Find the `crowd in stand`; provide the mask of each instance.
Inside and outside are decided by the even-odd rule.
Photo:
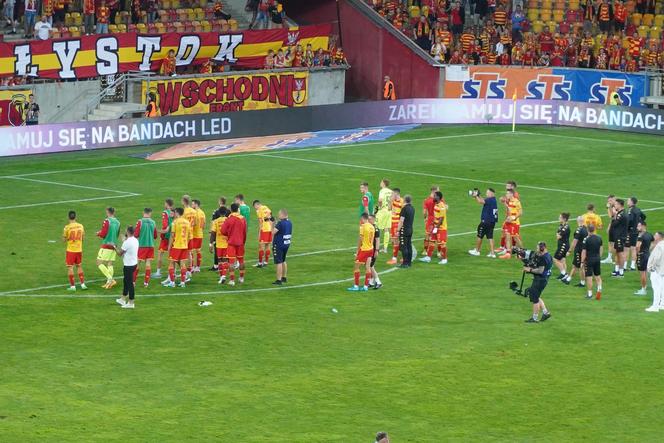
[[[443,0],[367,0],[376,11],[441,63],[474,65],[483,64],[595,68],[634,72],[646,69],[664,69],[664,47],[662,33],[664,22],[664,0],[554,0],[530,0],[528,12],[524,11],[522,1],[498,0],[463,0],[463,2]]]

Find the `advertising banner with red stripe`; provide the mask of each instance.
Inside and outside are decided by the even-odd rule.
[[[221,63],[229,63],[238,67],[254,69],[263,67],[265,57],[270,49],[276,51],[283,47],[311,44],[314,50],[328,48],[331,25],[325,24],[298,28],[222,33],[213,32],[190,34],[169,33],[151,35],[132,33],[84,36],[77,38],[9,43],[0,43],[0,76],[27,76],[54,79],[79,79],[110,75],[131,71],[157,71],[170,50],[175,50],[177,66],[197,65],[211,59]]]

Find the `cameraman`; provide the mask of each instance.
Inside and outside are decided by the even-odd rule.
[[[498,220],[498,208],[494,188],[487,188],[485,199],[479,194],[479,190],[476,189],[471,192],[471,196],[475,199],[477,203],[482,204],[481,221],[477,228],[477,236],[476,247],[468,251],[469,255],[479,256],[483,239],[485,237],[489,240],[490,250],[486,257],[495,258],[493,236],[495,225]]]
[[[553,264],[553,260],[547,249],[545,242],[538,242],[538,249],[532,259],[532,263],[523,267],[523,271],[534,275],[533,284],[525,291],[533,305],[533,312],[532,317],[525,321],[528,323],[538,323],[538,316],[541,308],[543,313],[541,321],[545,321],[551,317],[551,315],[544,303],[543,299],[540,298],[543,291],[547,285]]]

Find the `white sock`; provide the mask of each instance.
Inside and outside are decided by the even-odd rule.
[[[382,283],[379,277],[376,277],[375,282],[378,285],[382,285]]]
[[[586,292],[588,293],[588,297],[592,297],[592,292],[593,291],[589,290]]]
[[[616,265],[614,267],[614,272],[618,272],[619,271],[619,267],[620,266]]]
[[[612,253],[609,252],[607,257],[608,259],[612,259]]]
[[[374,280],[373,278],[369,280],[369,285],[374,285]]]
[[[632,260],[631,262],[631,266],[632,268],[636,267],[636,263],[635,260]]]
[[[597,290],[599,292],[603,291],[602,290],[602,286],[600,285],[598,285]]]

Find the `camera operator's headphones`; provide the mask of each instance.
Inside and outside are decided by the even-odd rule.
[[[540,241],[538,244],[538,251],[541,253],[543,253],[546,248],[546,243],[544,241]]]

